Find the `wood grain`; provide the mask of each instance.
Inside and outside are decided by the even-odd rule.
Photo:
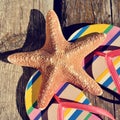
[[[113,0],[111,1],[112,9],[111,7],[112,11],[111,9],[112,13],[112,18],[113,24],[120,27],[120,1],[118,0]]]
[[[98,23],[105,23],[120,26],[120,15],[119,17],[120,9],[120,0],[53,0],[0,0],[0,99],[0,119],[3,120],[27,120],[28,118],[25,111],[24,98],[24,93],[26,85],[30,77],[36,70],[29,68],[16,66],[8,63],[7,59],[6,59],[9,54],[22,51],[30,51],[35,50],[43,46],[45,38],[45,16],[48,10],[54,8],[59,17],[64,34],[67,39],[76,29],[77,29],[87,24]],[[117,99],[119,96],[110,93],[104,89],[104,95],[101,97],[94,97],[88,94],[87,95],[91,101],[93,105],[98,106],[104,108],[112,113],[116,118],[116,120],[120,120],[120,101]],[[103,120],[109,120],[103,116],[102,116]]]
[[[25,103],[24,99],[25,89],[27,83],[30,77],[36,70],[34,69],[16,66],[8,63],[7,58],[8,55],[15,52],[22,51],[29,51],[34,50],[39,48],[44,44],[45,34],[45,18],[46,14],[49,9],[53,9],[53,0],[23,0],[0,0],[0,119],[3,120],[28,120],[28,116],[27,118],[24,102]]]
[[[73,24],[84,23],[111,23],[111,13],[110,0],[84,0],[86,1],[82,0],[70,0],[72,1],[66,0],[63,6],[64,6],[63,8],[64,14],[62,19],[63,19],[64,28],[66,26],[68,26]]]
[[[120,15],[119,17],[120,9],[120,4],[119,0],[81,0],[70,0],[72,1],[67,0],[63,0],[62,11],[65,11],[62,13],[61,20],[62,20],[61,24],[63,28],[64,35],[65,35],[67,39],[71,34],[71,33],[75,31],[77,29],[87,24],[102,23],[111,24],[115,25],[120,26]],[[88,94],[88,98],[89,98],[93,105],[98,106],[107,110],[111,113],[116,117],[116,120],[119,120],[120,118],[119,111],[120,113],[120,103],[119,98],[120,96],[118,96],[105,89],[103,89],[104,91],[104,93],[102,97],[94,97]],[[101,116],[103,119],[104,120],[108,120],[108,118]],[[74,26],[74,30],[73,28]],[[70,32],[71,30],[72,32]]]

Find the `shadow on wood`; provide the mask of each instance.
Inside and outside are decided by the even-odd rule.
[[[97,58],[94,58],[98,56],[94,54],[96,50],[97,51],[109,51],[110,49],[110,51],[118,49],[120,49],[120,47],[111,45],[103,45],[105,46],[101,46],[99,47],[91,53],[85,57],[84,61],[85,65],[84,68],[85,70],[88,74],[90,76],[94,79],[93,72],[92,74],[93,69],[92,66],[92,62]],[[106,101],[111,103],[120,104],[120,95],[117,93],[101,85],[100,85],[102,89],[106,91],[116,98],[116,99],[113,100],[112,98],[112,100],[101,96],[102,97],[98,97]],[[89,59],[89,63],[88,61]]]
[[[33,51],[42,47],[45,41],[45,20],[43,15],[39,10],[33,9],[32,9],[30,13],[30,18],[27,31],[27,36],[25,33],[23,37],[27,37],[26,38],[24,45],[20,48],[15,50],[9,51],[2,53],[0,53],[0,60],[2,60],[4,62],[8,62],[7,57],[11,54],[18,52],[20,52]],[[36,69],[31,68],[23,67],[23,73],[21,77],[18,82],[18,84],[16,90],[16,102],[18,110],[18,111],[20,114],[23,120],[28,120],[26,119],[30,120],[29,119],[26,113],[25,104],[24,95],[25,97],[25,89],[28,81],[31,76],[36,70]],[[19,36],[21,35],[16,35]],[[16,36],[11,36],[14,37]]]
[[[33,51],[39,49],[44,45],[45,39],[45,20],[43,15],[39,10],[33,9],[32,9],[30,14],[30,18],[27,30],[27,34],[21,34],[17,35],[17,37],[21,37],[21,40],[26,37],[24,45],[20,48],[15,50],[9,51],[2,53],[0,53],[0,60],[1,60],[8,63],[7,57],[12,54],[15,53],[20,52],[24,52]],[[26,113],[25,105],[25,101],[24,96],[25,98],[25,92],[26,86],[28,82],[28,81],[33,74],[36,70],[36,69],[26,67],[22,67],[23,69],[23,73],[18,82],[16,90],[16,102],[18,110],[23,120],[29,120],[29,119]],[[83,23],[81,24],[77,24],[66,27],[63,28],[63,33],[66,39],[68,39],[71,34],[78,29],[89,24],[85,24]],[[49,106],[40,114],[44,114],[41,116],[43,116],[42,118],[46,120],[48,119],[47,112],[48,107],[49,109]],[[15,39],[17,39],[16,36],[11,36]],[[49,105],[53,102],[53,99],[50,104]]]
[[[0,53],[0,60],[5,61],[3,62],[8,62],[7,59],[8,55],[18,52],[24,52],[33,51],[39,49],[44,45],[45,39],[45,20],[43,15],[39,10],[33,9],[32,9],[30,14],[30,18],[27,31],[27,32],[28,33],[23,36],[27,38],[26,39],[24,45],[23,44],[22,48],[6,52],[2,53]],[[28,82],[28,81],[32,75],[36,70],[36,69],[25,67],[23,67],[23,73],[18,82],[18,84],[16,90],[16,102],[18,110],[23,120],[29,120],[29,119],[26,113],[25,104],[24,95],[25,97],[25,89]],[[77,24],[66,27],[63,28],[63,33],[66,39],[68,39],[71,34],[78,29],[84,26],[90,24],[84,23],[80,23],[82,24]],[[43,119],[47,120],[47,110],[49,106],[46,109],[43,114]],[[90,73],[88,74],[92,76],[92,71],[91,72],[90,70],[86,72]],[[102,98],[100,99],[104,99],[106,98]],[[116,103],[118,103],[119,104],[117,100]],[[59,19],[61,19],[60,17]],[[114,100],[113,102],[115,102]],[[53,103],[53,100],[52,101]]]

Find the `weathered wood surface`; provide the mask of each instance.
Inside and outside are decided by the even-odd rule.
[[[16,66],[8,63],[6,57],[11,53],[13,53],[19,51],[27,51],[34,50],[41,47],[43,45],[45,37],[45,19],[44,17],[49,9],[53,9],[53,0],[0,0],[0,119],[3,120],[27,120],[28,118],[25,111],[24,98],[24,94],[26,85],[30,77],[35,71],[34,69],[31,69],[23,67]]]
[[[65,35],[67,39],[71,33],[80,27],[86,25],[86,24],[103,23],[112,24],[120,27],[120,15],[119,17],[120,9],[120,1],[118,0],[62,0],[62,4],[63,3],[61,7],[62,9],[62,13],[59,13],[60,19],[61,17],[61,23],[63,28],[64,35]],[[102,97],[101,98],[90,96],[92,95],[88,95],[93,105],[98,106],[104,108],[110,112],[115,116],[116,120],[119,120],[120,118],[120,96],[116,96],[114,93],[110,94],[109,91],[104,89],[104,93]],[[108,118],[102,116],[103,120],[108,120]]]
[[[0,120],[20,120],[22,119],[27,120],[28,118],[25,111],[24,100],[24,93],[26,85],[30,77],[35,71],[34,69],[23,67],[16,66],[8,63],[6,58],[10,54],[19,51],[29,51],[34,50],[41,47],[44,43],[45,35],[45,19],[44,17],[49,9],[53,8],[53,2],[54,4],[54,8],[59,17],[64,34],[67,39],[71,33],[80,27],[86,24],[95,23],[110,23],[114,25],[120,26],[120,15],[119,17],[120,9],[120,0],[53,0],[0,0]],[[112,100],[108,101],[101,98],[95,97],[89,95],[90,100],[94,105],[99,106],[106,109],[112,113],[116,118],[116,120],[120,119],[120,101],[115,102],[116,98],[115,96],[108,93],[108,92],[104,91],[104,97]],[[102,116],[103,120],[107,120],[109,119]]]
[[[79,27],[83,26],[87,24],[98,23],[103,23],[112,24],[118,26],[120,26],[120,21],[119,23],[120,18],[119,14],[120,8],[120,1],[118,0],[84,0],[70,0],[72,1],[66,0],[62,0],[62,13],[60,13],[58,12],[61,19],[62,26],[65,30],[69,28],[69,27],[72,28],[74,24],[76,24],[78,25],[75,25],[74,30],[79,28]],[[66,37],[68,37],[71,33],[69,33],[69,35],[67,33]]]

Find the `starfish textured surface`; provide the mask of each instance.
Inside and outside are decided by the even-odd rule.
[[[9,56],[8,59],[10,62],[18,65],[31,67],[39,69],[42,74],[43,79],[38,98],[38,107],[42,110],[46,108],[53,96],[59,88],[62,85],[67,82],[68,82],[78,87],[88,91],[92,94],[95,95],[100,95],[103,93],[102,90],[98,84],[83,70],[82,66],[82,62],[85,56],[86,56],[100,45],[105,39],[105,35],[102,33],[92,33],[83,37],[78,40],[74,42],[68,42],[64,37],[62,33],[59,21],[57,16],[53,10],[50,10],[47,15],[46,20],[46,38],[45,45],[40,49],[32,52],[16,53],[12,55]]]

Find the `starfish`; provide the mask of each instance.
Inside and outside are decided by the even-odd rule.
[[[86,56],[91,52],[97,48],[105,39],[105,35],[102,33],[92,33],[80,38],[77,41],[73,42],[69,42],[64,38],[57,15],[56,14],[53,10],[50,10],[47,15],[46,20],[46,40],[44,45],[42,48],[35,51],[29,52],[16,53],[9,56],[8,57],[8,61],[15,64],[22,66],[26,66],[36,68],[41,72],[43,80],[42,79],[42,84],[40,88],[38,99],[38,106],[41,110],[45,109],[56,92],[60,87],[62,85],[68,82],[80,88],[89,92],[94,95],[101,95],[103,92],[99,85],[86,73],[82,67],[82,62],[85,56]]]

